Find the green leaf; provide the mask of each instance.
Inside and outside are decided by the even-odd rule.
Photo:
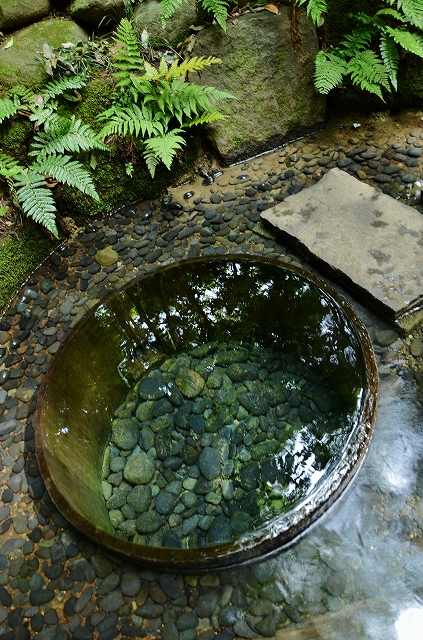
[[[12,99],[4,98],[0,99],[0,124],[4,120],[11,117],[16,114],[20,107],[21,107],[21,103],[18,97],[14,97],[13,101]]]
[[[395,29],[390,27],[386,27],[387,33],[392,37],[394,41],[398,44],[404,49],[411,52],[420,57],[423,57],[423,44],[421,36],[401,29]]]
[[[1,217],[5,216],[9,209],[10,208],[6,205],[5,205],[0,208],[0,217]]]
[[[351,76],[352,81],[361,88],[377,95],[384,101],[381,89],[383,87],[389,91],[390,89],[388,72],[379,56],[371,50],[357,52],[355,56],[348,61],[347,66],[347,71]]]
[[[178,135],[181,131],[179,128],[159,136],[145,140],[145,147],[146,151],[152,154],[162,162],[163,162],[168,169],[170,169],[173,160],[176,154],[176,151],[181,149],[186,143],[182,136]]]
[[[14,158],[4,153],[0,152],[0,175],[6,178],[12,178],[17,175],[18,175],[24,171],[24,167],[20,165],[18,161]]]
[[[41,132],[34,136],[31,150],[28,155],[37,156],[40,152],[45,155],[68,152],[90,151],[95,148],[103,150],[108,150],[108,146],[101,141],[99,136],[93,131],[89,125],[82,124],[81,120],[69,119],[59,117],[51,121],[48,131]]]
[[[19,178],[16,182],[17,187],[16,191],[20,206],[25,214],[34,219],[34,221],[41,224],[47,229],[57,238],[58,234],[55,215],[56,209],[53,197],[51,191],[47,186],[43,178],[37,174],[29,171],[26,173],[21,173]]]
[[[315,60],[314,85],[317,91],[322,94],[327,94],[334,88],[340,85],[347,70],[347,66],[344,59],[334,53],[319,51]]]
[[[49,81],[41,92],[41,94],[45,102],[62,94],[67,91],[81,88],[86,85],[88,78],[88,72],[85,71],[73,76],[63,77]]]
[[[299,7],[300,6],[307,4],[306,10],[308,15],[317,26],[321,26],[323,22],[322,15],[328,11],[328,6],[326,0],[295,0]]]
[[[223,0],[200,0],[200,3],[203,8],[210,13],[222,29],[226,32],[226,19],[228,15],[228,4]]]
[[[38,173],[47,175],[64,184],[77,188],[83,193],[91,196],[94,200],[98,201],[99,197],[95,189],[91,176],[80,162],[76,160],[72,160],[69,156],[58,155],[56,156],[46,157],[42,156],[39,162],[32,165],[31,170]]]
[[[388,74],[394,90],[397,90],[397,76],[400,58],[398,48],[393,38],[386,33],[381,36],[380,46],[381,56]]]

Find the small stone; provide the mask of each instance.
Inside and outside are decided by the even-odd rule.
[[[105,267],[110,266],[118,262],[119,256],[118,252],[114,250],[111,246],[109,246],[99,251],[95,254],[94,259],[99,265]]]
[[[205,385],[205,381],[203,377],[195,371],[190,369],[187,369],[180,374],[176,379],[176,383],[180,390],[186,397],[191,398],[195,397],[200,394],[203,389]]]
[[[410,353],[415,357],[420,357],[423,353],[423,344],[421,340],[419,339],[413,339],[410,345]]]
[[[215,479],[219,477],[221,471],[220,458],[219,454],[215,448],[209,447],[204,447],[199,457],[199,464],[200,470],[203,475],[207,480],[211,480]]]
[[[144,452],[138,452],[140,453],[131,454],[128,458],[123,473],[124,479],[135,484],[140,484],[144,485],[151,481],[155,472],[155,464],[153,459]]]

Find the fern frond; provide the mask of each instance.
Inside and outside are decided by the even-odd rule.
[[[135,104],[130,107],[115,109],[114,113],[100,132],[101,137],[115,134],[124,136],[133,135],[137,137],[140,135],[145,136],[162,135],[164,130],[162,125],[158,118],[154,118],[148,105],[144,105],[140,108]]]
[[[159,161],[163,162],[169,170],[177,151],[181,149],[186,143],[182,136],[178,135],[181,131],[180,129],[175,129],[160,136],[150,138],[144,142],[147,153],[154,154]]]
[[[128,19],[124,18],[120,22],[114,35],[114,41],[115,47],[112,53],[112,61],[113,67],[119,72],[117,73],[121,83],[127,82],[129,73],[132,72],[144,73],[144,62],[140,54],[140,50],[137,42],[137,38],[132,25]]]
[[[394,89],[397,90],[397,76],[400,58],[398,48],[394,40],[387,33],[383,33],[381,37],[380,46],[381,56],[391,82]]]
[[[222,60],[213,56],[204,57],[203,55],[199,57],[194,57],[184,60],[181,64],[178,59],[173,63],[164,77],[168,80],[175,77],[185,76],[189,73],[199,72],[207,66],[214,64],[220,64]]]
[[[6,178],[6,179],[11,178],[21,173],[24,169],[15,158],[4,153],[0,151],[0,175]]]
[[[96,191],[91,177],[89,173],[79,161],[73,160],[68,156],[60,155],[55,156],[42,157],[38,163],[34,163],[31,167],[32,171],[49,176],[62,183],[79,189],[83,193],[91,196],[94,200],[98,201],[99,197]]]
[[[40,127],[42,125],[53,121],[53,119],[59,117],[56,113],[57,103],[51,103],[47,106],[33,107],[29,119],[35,123],[36,127]]]
[[[362,28],[354,29],[351,34],[348,34],[340,44],[345,48],[345,52],[347,56],[354,56],[358,52],[368,49],[370,43],[371,43],[373,32],[370,28],[363,27]]]
[[[423,41],[422,37],[418,34],[412,33],[408,31],[400,29],[395,29],[390,27],[386,27],[386,30],[396,43],[400,45],[404,49],[411,52],[420,57],[423,57]]]
[[[423,6],[421,0],[396,0],[395,4],[397,5],[398,10],[402,10],[405,16],[411,24],[420,28],[423,28]]]
[[[32,90],[28,88],[23,85],[15,85],[10,89],[8,93],[14,98],[16,96],[18,97],[21,104],[22,105],[31,103],[34,95]]]
[[[199,117],[193,119],[188,122],[181,125],[181,127],[186,128],[196,125],[204,124],[213,122],[218,120],[227,119],[229,116],[216,111],[217,112],[203,114]]]
[[[14,100],[6,98],[0,99],[0,124],[4,120],[11,117],[16,114],[20,107],[21,107],[21,103],[18,97],[14,97]]]
[[[317,26],[321,26],[323,22],[322,18],[322,14],[326,13],[328,8],[326,0],[296,0],[296,3],[301,6],[307,3],[306,11],[308,15]]]
[[[81,88],[86,85],[88,78],[88,72],[85,71],[68,77],[62,77],[49,81],[41,92],[41,94],[45,102],[51,99],[61,95],[66,91]]]
[[[316,91],[322,94],[327,94],[334,88],[341,84],[342,81],[347,69],[346,61],[339,56],[331,52],[327,52],[319,51],[316,57],[315,61],[314,84]]]
[[[374,15],[377,16],[389,16],[401,22],[406,22],[407,20],[404,15],[400,13],[394,9],[387,8],[385,9],[380,10]]]
[[[226,32],[226,19],[228,15],[228,4],[223,0],[200,0],[200,3],[203,9],[212,14],[214,18],[221,28]],[[316,0],[321,2],[325,0]]]
[[[352,81],[361,88],[377,95],[384,101],[381,90],[381,86],[390,91],[388,72],[379,56],[371,50],[357,52],[355,56],[348,61],[347,66],[347,71],[351,76]]]
[[[148,151],[150,150],[145,149],[143,155],[145,161],[148,169],[152,178],[154,178],[156,168],[160,161],[153,151]]]
[[[58,237],[58,233],[56,225],[55,216],[56,209],[53,197],[51,191],[46,185],[45,181],[39,174],[28,171],[28,173],[21,173],[19,178],[16,182],[17,189],[16,190],[20,206],[25,214],[44,226],[56,237]]]
[[[34,136],[31,150],[28,155],[35,156],[41,153],[45,155],[68,152],[73,152],[88,151],[95,148],[103,150],[108,150],[108,146],[101,141],[99,136],[93,131],[89,125],[83,124],[80,120],[61,118],[52,121],[51,125],[48,131],[40,132]],[[64,121],[70,124],[64,127]]]
[[[176,9],[183,4],[184,0],[161,0],[160,5],[161,21],[164,28],[168,20],[173,14]]]

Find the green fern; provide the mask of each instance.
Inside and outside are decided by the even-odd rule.
[[[73,117],[69,119],[62,117],[58,117],[49,121],[49,126],[47,130],[34,136],[32,145],[32,149],[29,153],[30,156],[36,156],[41,153],[46,155],[51,154],[68,152],[77,153],[81,151],[88,151],[94,149],[108,150],[108,146],[101,141],[98,135],[94,132],[90,126],[81,122]]]
[[[168,20],[173,14],[177,8],[181,6],[186,0],[161,0],[160,5],[161,19],[163,27],[165,26]]]
[[[351,76],[353,83],[368,91],[377,95],[384,101],[381,90],[381,86],[388,90],[390,90],[388,73],[382,61],[376,53],[370,50],[358,52],[355,56],[348,61],[347,66],[347,71]]]
[[[58,232],[55,219],[55,215],[56,209],[54,199],[50,189],[46,185],[44,178],[37,173],[28,170],[27,173],[22,172],[16,182],[16,191],[20,205],[25,214],[34,219],[34,221],[41,224],[47,229],[56,237],[58,237]]]
[[[385,32],[381,37],[380,46],[381,56],[394,90],[397,90],[397,76],[400,58],[398,49],[392,37]]]
[[[372,39],[373,34],[371,30],[363,27],[364,28],[354,29],[351,34],[348,34],[341,43],[341,45],[345,50],[345,55],[354,55],[358,52],[363,50],[368,49]]]
[[[328,94],[331,90],[340,85],[347,70],[347,65],[345,60],[340,56],[330,52],[319,51],[316,57],[315,63],[314,84],[317,91],[322,94]]]
[[[0,175],[6,178],[12,178],[17,175],[18,175],[24,171],[24,167],[21,166],[16,159],[0,151]]]
[[[404,49],[411,52],[420,57],[423,57],[423,47],[422,36],[411,32],[400,29],[394,29],[388,26],[386,29],[387,33],[392,37],[392,39]]]
[[[184,138],[178,134],[182,131],[179,129],[175,129],[162,135],[151,138],[145,141],[145,152],[144,156],[148,165],[151,158],[153,156],[165,164],[165,165],[169,170],[177,151],[182,149],[182,146],[186,144]],[[150,173],[151,173],[150,165],[149,167]],[[152,173],[152,177],[154,177],[154,173]]]
[[[44,101],[45,102],[51,99],[59,96],[63,94],[67,91],[81,88],[86,85],[88,78],[88,74],[86,71],[67,77],[62,77],[49,81],[46,86],[42,89],[41,94]]]
[[[227,119],[229,116],[220,113],[216,111],[212,113],[206,113],[199,117],[191,120],[187,123],[182,124],[181,127],[185,128],[197,125],[205,124],[213,122],[218,120]]]
[[[134,72],[140,73],[144,72],[144,63],[140,53],[136,35],[131,23],[128,19],[124,18],[120,22],[114,36],[114,42],[115,48],[112,55],[112,62],[122,85],[128,84],[128,79],[129,73]]]
[[[90,196],[98,202],[99,197],[95,189],[91,176],[80,162],[76,160],[71,160],[70,156],[56,155],[56,156],[42,157],[38,163],[34,163],[31,167],[32,171],[49,176],[54,179],[62,183],[73,187],[77,187],[81,192]]]
[[[421,0],[386,0],[391,6],[396,5],[398,10],[403,12],[407,20],[413,25],[419,28],[423,28],[423,6]]]
[[[0,124],[4,120],[11,117],[16,114],[19,109],[21,108],[21,104],[20,100],[15,96],[14,99],[4,98],[0,100]]]
[[[130,107],[109,110],[100,115],[99,119],[108,121],[100,132],[100,136],[119,135],[125,136],[130,135],[137,137],[141,135],[142,137],[146,136],[161,135],[164,131],[163,126],[158,120],[153,117],[151,110],[145,104],[141,108],[134,104]]]
[[[326,0],[295,0],[299,7],[300,6],[307,4],[306,10],[308,15],[317,26],[321,26],[323,23],[323,14],[327,12],[328,6]]]
[[[226,21],[228,14],[228,4],[223,0],[200,0],[200,3],[203,9],[212,15],[221,28],[226,32]]]

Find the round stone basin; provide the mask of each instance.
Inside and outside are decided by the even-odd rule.
[[[331,505],[346,488],[363,461],[375,419],[378,377],[371,341],[364,326],[346,300],[317,276],[273,260],[235,256],[182,262],[163,268],[134,282],[94,308],[70,334],[56,356],[41,389],[35,420],[36,452],[45,484],[55,504],[74,526],[112,552],[143,565],[162,570],[196,571],[226,567],[264,557],[291,546]]]

